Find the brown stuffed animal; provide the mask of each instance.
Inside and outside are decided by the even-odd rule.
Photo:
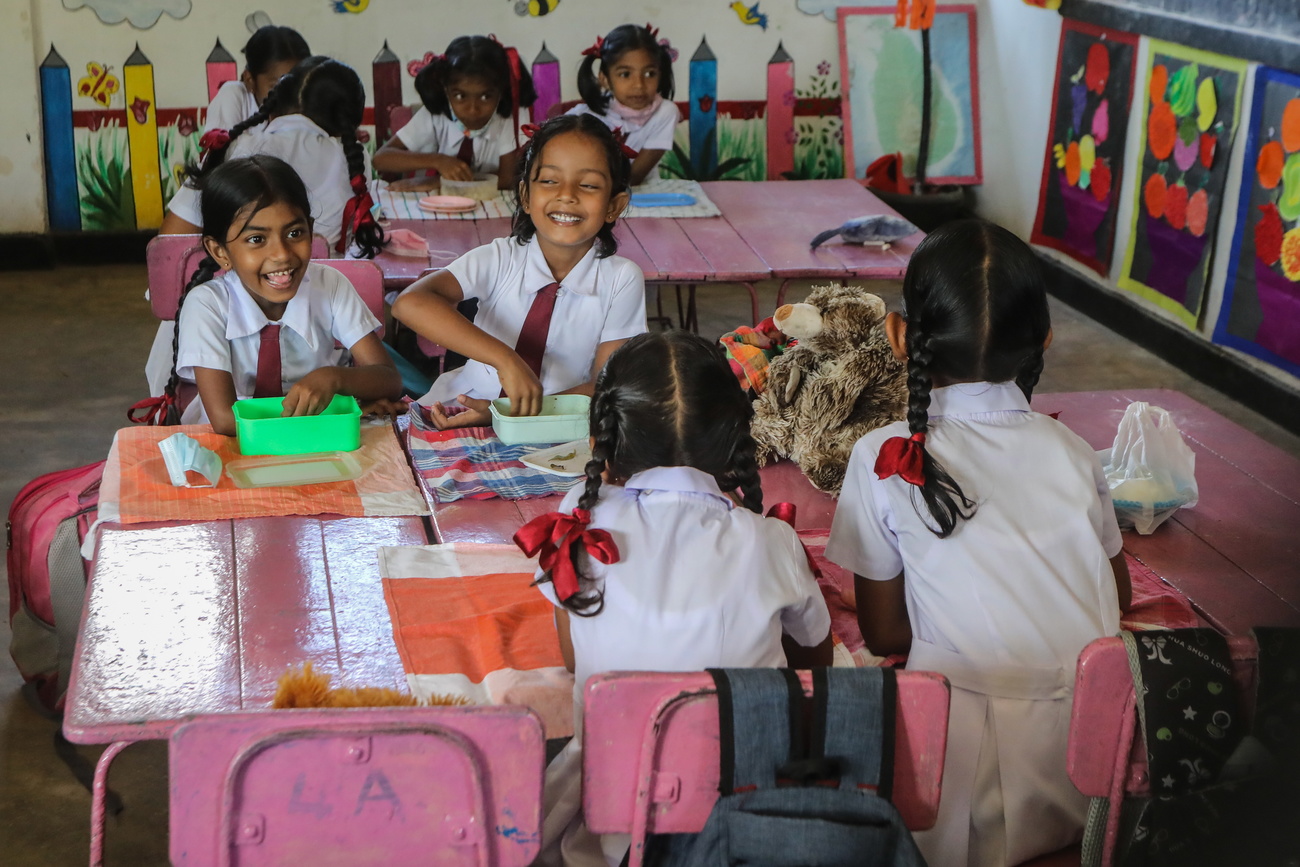
[[[792,458],[817,488],[838,496],[853,445],[868,431],[905,417],[908,400],[905,364],[894,358],[883,329],[886,310],[883,300],[859,287],[832,285],[815,287],[804,303],[781,306],[774,318],[778,329],[799,342],[771,362],[765,390],[756,402],[752,433],[758,445],[759,465],[777,457]]]
[[[414,696],[390,688],[376,687],[348,688],[330,688],[331,676],[314,670],[312,663],[308,662],[299,670],[289,670],[279,678],[277,691],[272,704],[272,708],[352,708],[398,706],[417,706],[422,704]],[[463,697],[435,694],[426,705],[469,705],[469,701]]]

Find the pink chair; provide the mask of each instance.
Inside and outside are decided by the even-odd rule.
[[[402,864],[475,865],[482,867],[526,867],[539,852],[544,743],[540,720],[525,707],[503,707],[294,710],[206,716],[180,726],[170,738],[170,858],[173,865]]]
[[[1121,638],[1109,637],[1092,641],[1079,656],[1070,728],[1067,769],[1071,780],[1081,793],[1090,797],[1109,797],[1111,808],[1104,837],[1101,865],[1113,865],[1118,826],[1118,808],[1124,795],[1148,795],[1150,791],[1145,749],[1137,719],[1134,684],[1125,647]],[[1243,696],[1253,696],[1257,673],[1257,645],[1250,636],[1229,636],[1227,640],[1234,667],[1234,675]],[[1248,725],[1254,702],[1247,702],[1246,712]]]
[[[413,117],[414,111],[409,105],[401,104],[391,107],[389,115],[389,128],[395,133],[407,125]]]
[[[701,831],[719,794],[719,730],[714,681],[706,672],[681,674],[636,672],[603,674],[592,678],[586,688],[584,717],[583,804],[586,826],[594,833],[632,833],[631,867],[640,866],[644,839],[650,833],[692,833]],[[949,689],[946,678],[931,672],[898,672],[893,801],[909,830],[931,828],[936,820],[947,732]],[[803,672],[805,690],[810,691],[810,675]]]
[[[195,234],[180,235],[158,235],[148,242],[146,250],[147,272],[150,305],[155,316],[161,320],[174,320],[181,293],[206,253],[202,245],[202,236]],[[328,241],[319,236],[312,236],[312,259],[329,259]]]
[[[336,269],[350,281],[366,305],[381,323],[376,333],[382,338],[385,333],[385,321],[383,274],[379,266],[370,260],[327,259],[319,259],[313,256],[313,261]]]

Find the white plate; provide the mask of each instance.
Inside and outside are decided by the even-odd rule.
[[[586,439],[569,442],[531,453],[520,458],[521,462],[547,473],[568,477],[577,477],[585,475],[585,467],[592,457],[589,443]]]

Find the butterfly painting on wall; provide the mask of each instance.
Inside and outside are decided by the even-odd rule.
[[[104,107],[108,107],[112,97],[120,88],[120,83],[117,77],[112,74],[110,66],[92,61],[87,64],[87,74],[78,81],[77,91],[80,96],[91,98]]]

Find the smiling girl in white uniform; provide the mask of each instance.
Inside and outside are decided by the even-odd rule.
[[[904,314],[889,313],[885,328],[896,357],[908,363],[909,418],[868,433],[854,447],[825,556],[856,574],[858,616],[867,645],[876,654],[909,652],[908,669],[939,671],[952,682],[951,712],[937,826],[914,836],[931,867],[1013,865],[1078,840],[1087,804],[1066,776],[1065,755],[1077,654],[1092,640],[1118,632],[1120,611],[1129,604],[1129,580],[1108,487],[1093,448],[1058,422],[1028,407],[1052,335],[1043,275],[1032,250],[1004,228],[973,220],[947,224],[929,235],[913,254],[903,285]]]

